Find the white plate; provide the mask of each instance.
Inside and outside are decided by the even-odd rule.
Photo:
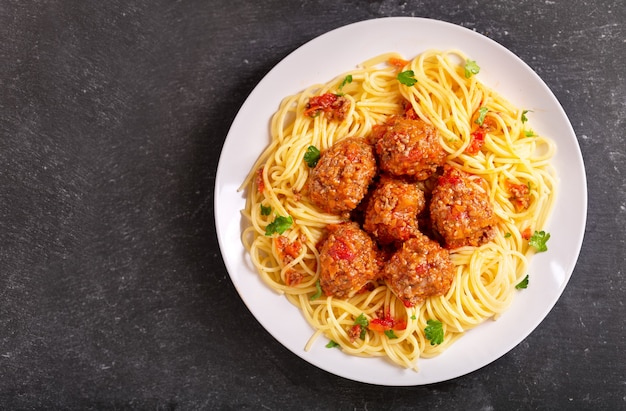
[[[429,19],[400,17],[369,20],[349,25],[329,32],[307,43],[289,55],[267,74],[246,100],[235,119],[224,144],[217,171],[215,193],[215,215],[217,232],[223,258],[231,278],[242,299],[254,316],[270,334],[291,351],[310,363],[329,372],[352,380],[381,385],[405,386],[426,384],[452,379],[483,367],[508,352],[530,334],[551,310],[567,284],[578,258],[585,228],[587,204],[586,179],[581,153],[571,125],[559,102],[535,72],[515,55],[497,43],[473,31],[448,23]],[[311,84],[327,82],[371,57],[394,50],[409,59],[429,48],[444,49],[458,48],[481,65],[480,79],[519,107],[533,110],[530,120],[534,130],[555,140],[558,148],[553,162],[560,178],[556,207],[546,229],[551,233],[548,252],[538,254],[532,259],[530,267],[531,283],[529,288],[517,294],[510,309],[496,321],[488,321],[469,332],[437,358],[419,360],[419,372],[402,369],[384,360],[349,356],[336,349],[325,349],[326,338],[320,338],[309,353],[303,350],[313,331],[297,308],[268,288],[261,280],[251,264],[240,239],[243,224],[240,212],[245,203],[244,194],[237,190],[257,158],[269,142],[269,121],[284,97],[298,92]]]

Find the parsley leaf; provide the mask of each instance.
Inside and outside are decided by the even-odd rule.
[[[535,136],[535,134],[533,130],[525,130],[524,133],[526,137],[531,137]]]
[[[334,348],[339,346],[339,344],[333,340],[330,340],[326,345],[325,347],[328,348]]]
[[[442,323],[439,321],[430,319],[427,321],[427,325],[424,330],[426,339],[430,340],[430,345],[438,345],[442,343],[444,339],[444,332]]]
[[[535,231],[531,237],[528,244],[536,248],[538,252],[544,252],[548,249],[546,244],[550,237],[550,234],[543,231]]]
[[[416,320],[417,318],[415,314],[413,314],[413,316],[412,314],[410,318],[413,320]]]
[[[343,80],[338,89],[339,93],[338,91],[337,95],[341,96],[345,93],[342,92],[343,87],[347,84],[351,83],[353,78],[351,74],[348,74]]]
[[[528,287],[529,279],[529,275],[526,275],[525,278],[520,281],[515,287],[517,289],[525,289]]]
[[[417,83],[417,79],[414,78],[415,74],[413,70],[406,70],[408,71],[400,72],[397,76],[398,81],[402,84],[410,87]]]
[[[316,289],[316,293],[310,297],[310,300],[314,300],[320,298],[322,295],[322,290],[319,279],[315,284]]]
[[[524,123],[528,121],[528,119],[526,115],[527,113],[533,111],[531,110],[525,110],[522,112],[521,119],[522,123]]]
[[[365,339],[365,337],[369,323],[369,322],[363,312],[355,319],[354,325],[357,325],[361,327],[360,335],[360,339]]]
[[[391,330],[385,330],[384,333],[389,339],[396,339],[398,338],[393,329],[389,329]]]
[[[260,203],[261,215],[266,216],[270,215],[271,211],[271,206],[265,206],[261,204]]]
[[[478,113],[479,115],[477,119],[475,121],[476,124],[481,125],[484,123],[485,118],[488,111],[488,108],[486,107],[482,107],[478,109]]]
[[[509,238],[513,235],[509,232],[508,232],[504,234],[504,238]]]
[[[317,164],[319,160],[321,154],[319,149],[312,145],[310,145],[307,149],[304,155],[304,160],[310,168],[314,168]]]
[[[354,325],[359,325],[363,327],[367,327],[369,324],[369,322],[363,312],[355,319]]]
[[[467,59],[465,65],[464,69],[465,77],[469,78],[473,75],[478,74],[480,70],[480,68],[475,61]]]
[[[283,217],[285,216],[276,216],[273,222],[267,225],[265,233],[266,236],[270,236],[275,233],[281,234],[285,232],[293,224],[293,220],[291,216]]]

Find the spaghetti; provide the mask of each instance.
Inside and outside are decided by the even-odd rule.
[[[536,251],[528,243],[529,236],[544,226],[555,198],[556,181],[550,162],[556,148],[550,139],[537,135],[529,129],[525,111],[519,109],[476,79],[477,66],[458,50],[443,51],[429,50],[408,61],[393,53],[378,56],[325,84],[314,85],[283,100],[271,121],[271,142],[259,158],[241,188],[247,190],[246,208],[241,212],[249,224],[242,234],[242,241],[263,281],[298,307],[315,331],[305,349],[309,348],[322,334],[348,354],[367,357],[384,357],[403,367],[417,369],[417,358],[437,356],[470,329],[489,319],[495,319],[511,304],[516,286],[526,275],[529,256]],[[321,295],[319,284],[319,244],[329,224],[338,224],[346,220],[345,215],[324,212],[310,202],[303,192],[311,169],[303,159],[311,145],[323,152],[347,137],[368,138],[375,126],[406,112],[407,108],[438,130],[439,143],[446,152],[447,165],[483,179],[496,217],[495,234],[490,241],[479,246],[465,246],[449,250],[454,272],[453,283],[445,295],[427,298],[421,305],[409,306],[400,301],[382,280],[365,291],[343,299]],[[326,115],[311,116],[311,99],[330,93],[343,98],[341,119]],[[433,320],[440,323],[444,338],[436,343],[426,331]],[[486,132],[478,135],[475,130],[478,117],[489,124]],[[399,81],[399,72],[415,80],[410,86]]]

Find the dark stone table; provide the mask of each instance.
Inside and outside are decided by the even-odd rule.
[[[625,327],[626,171],[626,6],[622,0],[602,1],[317,1],[83,1],[79,2],[3,0],[0,4],[0,359],[0,409],[334,409],[357,410],[392,409],[626,409]],[[327,31],[352,22],[384,16],[417,16],[439,19],[467,27],[496,40],[526,61],[546,82],[564,106],[577,135],[586,165],[589,194],[587,231],[579,259],[568,287],[550,314],[526,340],[495,362],[466,376],[436,384],[406,388],[372,386],[340,378],[309,365],[274,340],[254,319],[236,292],[223,263],[215,234],[213,194],[218,157],[230,124],[250,91],[275,64],[303,43]]]

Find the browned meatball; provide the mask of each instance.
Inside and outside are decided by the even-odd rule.
[[[311,172],[307,183],[308,195],[311,202],[325,212],[339,214],[353,210],[363,198],[377,171],[375,156],[373,152],[373,148],[365,139],[356,137],[348,137],[336,143],[322,154],[316,166]]]
[[[408,307],[418,305],[428,297],[444,295],[450,288],[454,275],[454,267],[450,259],[448,250],[444,249],[436,242],[423,235],[419,235],[404,242],[401,248],[394,253],[383,268],[382,273],[389,287],[400,300]]]
[[[401,117],[392,117],[382,126],[377,127],[370,139],[375,142],[375,150],[380,162],[380,169],[396,176],[410,176],[423,181],[436,171],[437,167],[443,165],[447,154],[439,142],[438,131],[432,126],[419,119],[412,119]]]
[[[364,230],[371,234],[381,244],[389,244],[396,241],[403,242],[418,233],[418,223],[417,216],[425,207],[424,193],[414,184],[399,179],[383,176],[372,191],[371,196],[368,200],[365,213]]]
[[[478,246],[494,238],[495,232],[493,227],[497,221],[486,190],[480,186],[481,181],[480,177],[471,175],[446,164],[443,174],[439,178],[433,191],[430,206],[431,219],[434,230],[443,237],[446,247],[451,249],[463,246]]]
[[[365,232],[355,222],[347,222],[339,224],[334,224],[327,226],[328,234],[321,247],[320,254],[320,285],[326,295],[341,298],[348,298],[360,291],[364,286],[378,277],[379,269],[376,245],[369,235]]]

